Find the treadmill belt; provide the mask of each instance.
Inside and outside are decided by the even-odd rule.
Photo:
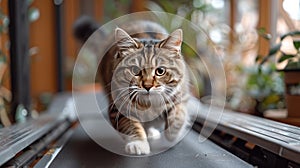
[[[187,167],[191,168],[195,167],[200,168],[234,168],[253,167],[235,156],[208,140],[201,143],[198,142],[199,134],[192,129],[183,140],[172,148],[162,153],[147,157],[127,157],[118,155],[106,150],[90,139],[81,126],[78,126],[69,141],[55,159],[50,166],[52,168],[71,168],[93,168],[97,167],[102,168],[159,168],[168,168]]]

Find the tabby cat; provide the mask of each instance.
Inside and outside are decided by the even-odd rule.
[[[167,32],[163,27],[156,23],[148,21],[137,21],[115,29],[114,38],[116,42],[103,58],[99,67],[100,74],[110,101],[109,117],[114,128],[126,139],[125,152],[129,154],[139,155],[150,154],[150,148],[148,139],[152,137],[159,136],[160,131],[154,128],[151,124],[146,127],[146,124],[159,117],[164,117],[164,134],[168,141],[175,141],[182,133],[187,122],[188,118],[186,104],[189,94],[189,82],[187,70],[181,51],[183,36],[182,29],[177,29],[167,36]]]

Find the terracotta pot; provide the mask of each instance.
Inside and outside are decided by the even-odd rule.
[[[286,98],[288,113],[288,117],[299,118],[300,118],[300,93],[294,94],[291,91],[292,87],[295,87],[300,85],[300,70],[296,70],[294,71],[286,71],[284,72],[284,76],[286,92],[285,96]]]

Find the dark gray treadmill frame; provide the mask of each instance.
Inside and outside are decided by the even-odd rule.
[[[45,135],[51,130],[65,120],[62,118],[58,118],[57,116],[53,115],[44,115],[37,119],[33,119],[28,121],[25,123],[18,124],[11,127],[5,128],[0,129],[0,166],[12,158],[18,153],[30,145],[34,142],[39,139],[44,135]]]
[[[211,125],[218,124],[216,129],[224,132],[228,134],[232,135],[259,146],[277,155],[300,164],[300,128],[295,126],[290,125],[262,118],[241,113],[239,113],[227,110],[224,111],[219,122],[214,118],[207,118],[207,110],[202,110],[197,119],[197,123],[203,124],[205,120],[207,125]],[[197,103],[196,99],[194,103]]]

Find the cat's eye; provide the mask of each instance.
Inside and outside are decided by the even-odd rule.
[[[132,74],[136,76],[140,75],[141,70],[140,69],[138,66],[132,66],[131,69]]]
[[[155,71],[155,73],[157,76],[161,76],[165,74],[166,72],[166,68],[164,67],[158,67]]]

